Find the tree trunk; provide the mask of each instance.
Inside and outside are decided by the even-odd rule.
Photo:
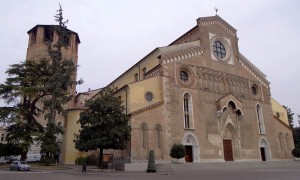
[[[21,154],[20,160],[23,161],[25,161],[27,157],[27,152],[24,152],[24,150]]]
[[[103,150],[104,149],[100,148],[99,161],[99,166],[102,170],[103,172]]]

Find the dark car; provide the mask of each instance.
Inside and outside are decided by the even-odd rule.
[[[13,170],[26,171],[24,170],[29,171],[30,171],[31,167],[26,161],[14,161],[10,164],[10,168],[11,172]]]

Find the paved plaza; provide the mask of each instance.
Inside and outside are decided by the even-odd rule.
[[[130,179],[134,180],[143,179],[147,180],[148,179],[168,180],[205,179],[216,180],[220,179],[225,180],[261,180],[271,179],[274,180],[279,180],[283,179],[292,180],[300,180],[300,161],[275,161],[273,162],[240,162],[206,163],[197,163],[175,164],[162,164],[164,165],[157,164],[157,173],[146,173],[145,171],[133,172],[128,172],[105,170],[103,172],[92,166],[88,166],[88,170],[87,173],[81,173],[81,167],[77,166],[67,166],[67,168],[62,170],[36,169],[33,168],[31,172],[21,172],[15,171],[11,172],[8,168],[0,168],[0,180],[51,180],[78,180],[82,179],[86,180],[103,179]]]

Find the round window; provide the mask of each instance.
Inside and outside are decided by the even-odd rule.
[[[153,97],[153,96],[152,92],[147,92],[145,96],[146,100],[148,101],[152,101]]]
[[[185,71],[180,71],[180,78],[183,82],[187,82],[189,77],[187,72]]]
[[[218,40],[217,40],[213,42],[213,52],[215,56],[221,59],[224,59],[226,55],[226,50],[224,45]]]
[[[178,78],[178,83],[183,86],[191,86],[194,82],[195,78],[194,77],[193,71],[190,67],[186,66],[180,65],[177,70],[176,75],[177,80]]]

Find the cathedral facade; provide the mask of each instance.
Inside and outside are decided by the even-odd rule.
[[[198,18],[197,25],[168,46],[155,49],[130,69],[109,85],[118,89],[115,93],[124,101],[127,113],[131,115],[131,139],[130,154],[131,162],[139,162],[146,160],[149,150],[155,150],[156,159],[169,159],[170,146],[175,143],[182,143],[186,149],[185,162],[215,161],[266,161],[276,159],[291,158],[290,152],[293,147],[292,133],[286,123],[280,123],[280,119],[273,116],[272,101],[269,82],[264,74],[239,52],[236,30],[219,16]]]
[[[125,110],[123,112],[130,116],[131,139],[126,150],[122,151],[116,151],[115,157],[127,158],[129,163],[140,163],[147,162],[149,151],[154,149],[156,160],[170,162],[171,158],[169,154],[171,146],[176,143],[184,144],[186,151],[186,156],[181,160],[186,162],[227,161],[266,161],[282,159],[292,159],[290,151],[294,148],[292,133],[287,121],[286,112],[279,103],[272,99],[270,89],[270,82],[266,79],[266,75],[257,68],[244,56],[239,51],[236,30],[219,16],[197,18],[197,25],[167,46],[156,48],[108,85],[116,90],[114,95],[122,99]],[[77,94],[74,100],[67,108],[68,113],[64,118],[65,133],[63,137],[61,151],[61,161],[67,164],[74,164],[76,158],[87,154],[75,150],[73,142],[74,133],[78,133],[80,126],[76,123],[79,118],[80,113],[86,109],[84,105],[85,101],[96,96],[101,89]],[[80,41],[77,34],[73,32],[72,41],[76,46],[76,64],[77,62],[77,46]]]

